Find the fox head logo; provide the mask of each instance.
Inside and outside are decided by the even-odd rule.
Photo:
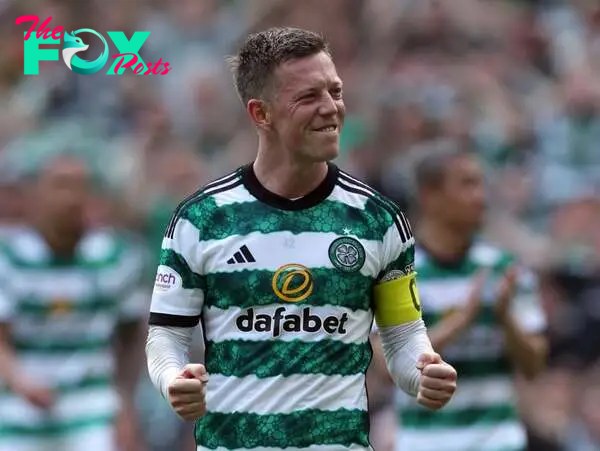
[[[76,73],[84,75],[96,72],[102,68],[106,63],[108,59],[108,45],[104,37],[95,31],[90,29],[81,29],[73,32],[64,34],[64,41],[62,51],[63,60],[69,69]],[[99,37],[102,41],[104,45],[104,49],[100,56],[95,61],[89,61],[79,58],[76,54],[86,50],[90,47],[84,43],[81,38],[75,36],[82,32],[86,32],[91,33]]]
[[[75,36],[73,31],[71,34],[65,33],[64,36],[64,41],[62,51],[63,60],[69,69],[73,70],[71,66],[71,61],[74,55],[77,53],[87,50],[90,46],[84,44],[81,38]]]

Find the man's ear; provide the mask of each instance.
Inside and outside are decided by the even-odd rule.
[[[269,128],[271,125],[271,115],[269,110],[269,106],[263,101],[256,99],[249,99],[247,106],[247,111],[252,121],[257,127],[262,128]]]

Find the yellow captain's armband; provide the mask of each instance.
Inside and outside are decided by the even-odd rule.
[[[394,280],[383,282],[375,286],[374,291],[374,298],[375,316],[378,327],[387,327],[400,325],[404,323],[420,319],[422,315],[421,310],[421,305],[416,283],[416,272],[410,274]]]

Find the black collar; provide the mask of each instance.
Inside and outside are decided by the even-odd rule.
[[[423,242],[418,242],[418,246],[427,256],[435,265],[445,270],[454,271],[458,271],[464,266],[468,259],[473,243],[469,244],[469,245],[462,253],[457,255],[452,258],[442,258],[437,255],[430,250]]]
[[[334,188],[338,177],[338,167],[332,163],[328,163],[328,171],[324,180],[313,191],[297,200],[293,200],[283,197],[268,190],[258,181],[253,168],[253,162],[242,168],[242,180],[244,185],[249,192],[260,201],[272,207],[284,210],[301,210],[310,208],[317,205],[326,199],[330,195]]]

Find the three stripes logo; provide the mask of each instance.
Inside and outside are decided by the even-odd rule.
[[[227,264],[246,263],[252,263],[256,261],[254,257],[246,245],[244,245],[238,250],[240,251],[235,252],[234,256],[228,260],[227,259]]]

